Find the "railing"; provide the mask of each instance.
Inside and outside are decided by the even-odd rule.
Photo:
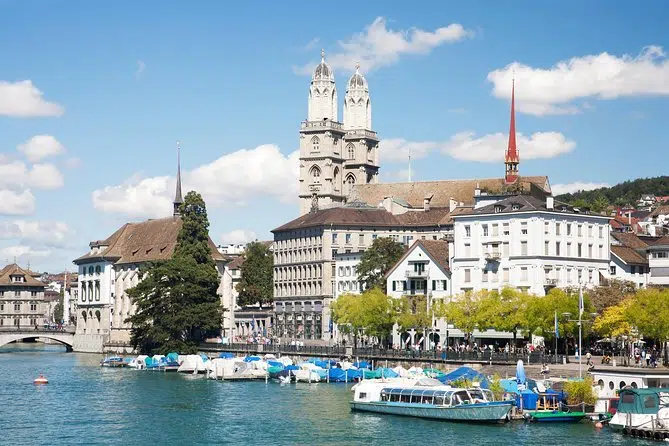
[[[494,352],[487,350],[480,352],[466,351],[404,350],[358,347],[359,348],[345,347],[319,346],[312,345],[302,346],[271,344],[221,344],[205,343],[200,346],[201,351],[220,352],[229,352],[252,355],[260,353],[265,354],[270,353],[275,354],[341,358],[350,355],[362,359],[389,360],[404,361],[459,362],[470,362],[516,364],[518,360],[522,360],[527,364],[555,363],[555,355],[547,355],[537,352],[529,354],[525,353],[516,353]],[[557,363],[562,365],[564,355],[558,355]]]
[[[343,125],[340,123],[328,120],[324,120],[320,121],[304,121],[300,124],[302,129],[311,128],[325,128],[342,129]]]
[[[558,280],[556,279],[545,279],[545,286],[556,286],[558,282]]]
[[[501,253],[498,251],[491,251],[493,252],[488,252],[485,254],[485,258],[488,260],[497,260],[501,258]]]
[[[428,270],[416,271],[412,269],[407,269],[405,272],[405,277],[410,278],[424,278],[428,277]]]
[[[10,333],[15,332],[20,332],[24,333],[28,332],[33,333],[66,334],[75,334],[75,327],[64,327],[61,329],[53,328],[44,328],[43,326],[39,326],[37,329],[33,326],[13,326],[11,327],[1,327],[0,332]]]

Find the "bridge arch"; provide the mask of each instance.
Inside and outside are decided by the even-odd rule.
[[[58,331],[29,331],[19,330],[21,331],[4,332],[0,332],[0,348],[10,343],[27,339],[36,338],[48,339],[59,343],[65,345],[67,351],[70,352],[73,350],[74,333]]]

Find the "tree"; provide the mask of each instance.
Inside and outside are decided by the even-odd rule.
[[[587,294],[596,312],[600,313],[609,307],[618,305],[628,296],[636,291],[635,285],[632,281],[610,280],[605,285],[599,286],[589,290]]]
[[[662,342],[664,346],[664,359],[665,365],[668,361],[667,341],[669,340],[669,289],[662,289],[650,288],[638,290],[631,303],[625,313],[627,321],[638,329],[638,331],[646,337],[655,339]]]
[[[370,247],[362,254],[360,262],[356,269],[356,272],[361,282],[365,283],[367,289],[378,287],[386,294],[387,290],[385,276],[388,272],[399,260],[405,254],[405,249],[403,245],[389,238],[383,237],[375,239]]]
[[[484,298],[488,291],[478,292],[467,292],[440,306],[439,311],[439,316],[446,318],[448,322],[453,324],[465,333],[473,333],[474,329],[478,327],[483,318],[480,311],[482,298]]]
[[[432,315],[428,308],[427,296],[422,295],[415,296],[404,296],[396,300],[396,321],[401,331],[406,331],[414,328],[418,332],[423,332],[432,326]]]
[[[529,300],[538,298],[513,288],[506,287],[500,292],[494,290],[487,292],[487,295],[481,295],[479,307],[480,314],[479,318],[479,329],[485,329],[489,328],[499,331],[512,332],[514,337],[513,342],[514,349],[516,347],[517,339],[517,331],[521,329],[526,329],[527,319],[526,310],[529,304]]]
[[[633,302],[633,296],[620,302],[616,305],[610,306],[604,309],[602,313],[598,315],[594,322],[593,329],[601,335],[610,337],[631,336],[634,330],[627,317],[630,306]]]
[[[59,323],[63,322],[64,308],[64,291],[62,288],[59,294],[59,300],[57,304],[56,305],[55,304],[53,318],[54,316],[54,322]]]
[[[357,340],[359,335],[363,333],[369,336],[375,336],[382,339],[390,335],[395,319],[394,300],[377,288],[373,288],[365,291],[362,295],[348,294],[341,295],[331,304],[332,318],[342,332],[353,334],[354,338],[354,345],[357,349]]]
[[[244,254],[244,261],[241,267],[241,275],[240,282],[235,286],[239,294],[237,300],[240,306],[249,305],[253,305],[258,303],[262,306],[273,302],[273,257],[267,245],[258,241],[247,244]]]
[[[217,291],[219,283],[218,275],[209,245],[208,222],[205,204],[198,193],[191,191],[186,196],[181,208],[182,227],[179,233],[176,247],[172,259],[152,262],[141,266],[140,273],[143,278],[136,286],[126,291],[136,306],[136,312],[125,321],[132,323],[131,342],[142,354],[164,354],[171,351],[183,353],[196,353],[199,345],[205,339],[220,333],[223,311]]]

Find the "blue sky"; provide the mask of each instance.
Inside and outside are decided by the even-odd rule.
[[[0,263],[17,258],[35,269],[54,271],[73,267],[70,260],[88,250],[88,241],[106,237],[124,222],[170,215],[175,169],[175,142],[181,140],[185,188],[201,190],[208,204],[212,238],[218,243],[270,237],[269,230],[296,216],[298,123],[307,116],[308,71],[319,61],[321,47],[335,70],[340,101],[356,60],[370,83],[374,127],[381,139],[381,179],[386,182],[406,180],[406,154],[411,146],[413,179],[420,180],[500,176],[508,126],[511,72],[515,72],[521,174],[547,174],[558,190],[616,183],[630,178],[663,175],[666,141],[663,129],[669,110],[669,62],[664,52],[669,46],[669,5],[659,0],[640,5],[619,1],[484,2],[425,2],[418,6],[397,2],[359,2],[352,8],[276,2],[102,2],[51,0],[0,0]]]

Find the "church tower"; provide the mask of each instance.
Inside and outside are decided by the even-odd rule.
[[[182,195],[181,179],[180,168],[180,144],[177,140],[177,170],[176,185],[175,198],[173,204],[173,216],[180,216],[180,208],[184,201]]]
[[[316,67],[312,76],[309,92],[307,120],[302,122],[300,128],[300,152],[299,185],[300,215],[304,215],[314,209],[338,206],[343,204],[345,198],[342,187],[343,162],[342,153],[343,138],[345,133],[343,126],[338,120],[337,111],[337,95],[333,69],[325,62],[325,53],[321,51],[321,63]]]
[[[516,144],[515,113],[515,79],[512,82],[512,91],[511,112],[508,145],[505,155],[505,184],[514,184],[518,179],[518,174],[519,156]]]
[[[356,63],[356,72],[348,79],[344,105],[344,128],[346,132],[344,139],[344,176],[343,181],[344,195],[348,196],[355,184],[377,183],[379,166],[378,151],[379,141],[376,133],[372,129],[371,102],[367,80],[360,72],[360,66]]]

